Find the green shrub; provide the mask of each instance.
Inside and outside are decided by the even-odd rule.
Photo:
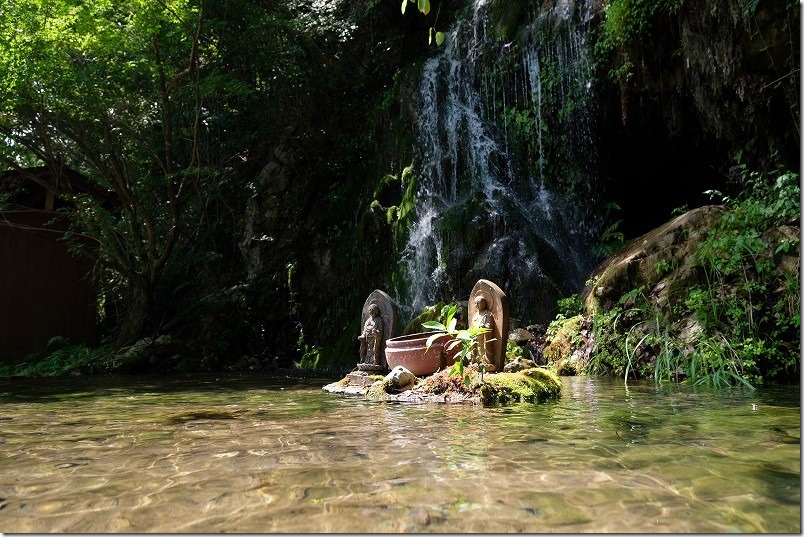
[[[0,376],[45,377],[53,377],[66,375],[74,371],[99,372],[110,371],[115,368],[113,349],[109,346],[104,345],[94,348],[79,344],[75,345],[70,344],[68,340],[58,336],[51,339],[44,352],[31,354],[16,363],[0,365]]]

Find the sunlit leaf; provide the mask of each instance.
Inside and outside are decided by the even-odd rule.
[[[440,32],[436,32],[435,37],[436,42],[437,46],[441,46],[443,43],[445,39],[445,35],[444,33],[439,31]]]
[[[445,319],[445,323],[444,324],[448,326],[450,325],[454,317],[457,310],[457,306],[456,305],[452,305],[447,312]],[[432,37],[432,27],[431,29],[431,39]]]
[[[460,345],[462,345],[462,343],[460,340],[454,339],[447,345],[446,350],[450,351],[454,349],[456,347]]]
[[[418,7],[419,11],[423,13],[425,15],[429,14],[430,10],[430,1],[428,0],[418,0]]]
[[[426,344],[426,352],[425,350],[426,353],[435,341],[437,339],[443,335],[443,334],[439,333],[435,333],[429,337]]]
[[[409,0],[403,0],[401,6],[401,11],[404,16],[406,9],[408,1]]]
[[[445,327],[442,323],[435,321],[429,321],[422,323],[422,327],[428,330],[433,330],[446,331],[446,325]]]

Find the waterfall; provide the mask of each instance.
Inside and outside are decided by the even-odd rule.
[[[581,94],[590,85],[583,38],[571,24],[555,43],[542,44],[535,36],[523,47],[488,38],[488,0],[476,0],[466,15],[455,23],[439,53],[424,63],[418,89],[417,159],[418,189],[414,219],[401,259],[410,289],[397,291],[398,301],[410,314],[440,300],[465,299],[477,278],[493,279],[510,293],[514,314],[530,319],[547,317],[555,299],[578,291],[594,263],[589,246],[593,228],[582,212],[584,201],[551,185],[566,183],[565,170],[552,168],[548,153],[564,159],[563,149],[549,148],[545,132],[558,126],[571,138],[571,151],[586,153],[568,157],[576,172],[593,152],[589,117]],[[524,159],[512,149],[524,143],[534,147]],[[536,14],[527,30],[534,36],[544,14]],[[542,57],[552,69],[547,83]],[[555,8],[568,17],[565,1]],[[560,111],[546,109],[547,96],[552,106],[560,105]],[[594,178],[582,177],[588,185]],[[502,64],[514,67],[497,70]]]

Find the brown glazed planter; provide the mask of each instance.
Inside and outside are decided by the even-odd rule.
[[[435,332],[427,332],[395,337],[387,340],[385,351],[387,365],[389,369],[401,365],[417,376],[427,376],[454,364],[455,355],[461,350],[459,345],[447,352],[445,348],[453,338],[446,333],[442,333],[427,350],[427,341]]]

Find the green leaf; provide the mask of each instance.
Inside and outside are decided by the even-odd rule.
[[[426,348],[425,352],[429,351],[429,349],[437,338],[441,337],[443,334],[439,333],[435,333],[429,337],[426,344]]]
[[[404,16],[406,9],[408,1],[409,0],[403,0],[401,6],[401,11]]]
[[[457,311],[457,307],[456,305],[452,305],[448,310],[446,315],[445,318],[445,325],[450,326],[455,315]]]
[[[445,39],[445,35],[444,33],[439,31],[440,32],[436,32],[435,37],[436,42],[437,46],[441,46],[443,43]]]
[[[446,350],[449,351],[453,350],[456,346],[461,345],[462,345],[462,341],[455,339],[454,339],[447,345]]]
[[[420,12],[421,12],[426,16],[430,11],[430,1],[428,0],[418,0],[418,8]]]
[[[464,383],[467,388],[469,388],[471,385],[471,379],[469,375],[465,375],[464,378]]]
[[[429,321],[422,323],[422,327],[429,330],[447,331],[447,328],[442,323],[435,321]]]

